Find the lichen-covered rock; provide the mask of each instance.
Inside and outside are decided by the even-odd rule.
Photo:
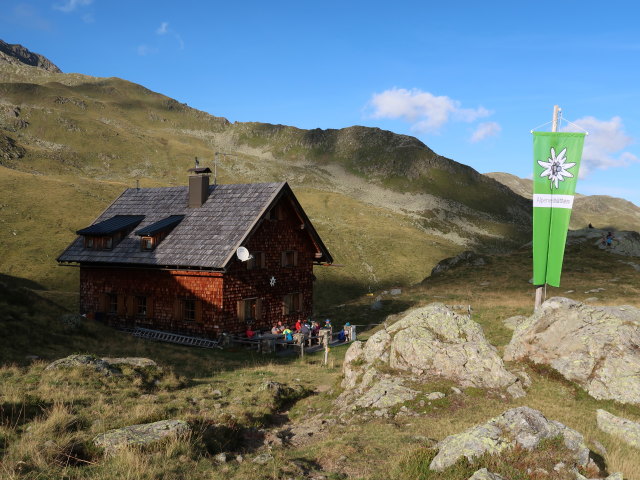
[[[486,468],[482,468],[474,473],[468,480],[504,480],[503,477],[497,474],[489,472]]]
[[[547,420],[541,412],[527,407],[518,407],[507,411],[484,424],[476,426],[462,433],[446,437],[436,447],[439,451],[430,464],[432,470],[441,471],[454,464],[460,458],[464,456],[470,461],[486,453],[497,454],[505,449],[517,446],[529,450],[536,448],[541,440],[562,436],[564,444],[572,453],[571,461],[580,466],[587,466],[589,459],[589,450],[586,446],[582,435],[576,431],[567,427],[560,422]]]
[[[536,363],[549,365],[568,379],[579,384],[593,397],[599,399],[612,399],[624,403],[640,404],[640,309],[630,306],[612,307],[588,305],[562,297],[555,297],[546,301],[536,312],[517,327],[504,355],[505,361],[528,359]]]
[[[382,378],[378,381],[372,384],[370,388],[365,391],[354,403],[355,407],[368,408],[389,408],[413,399],[417,396],[418,392],[403,385],[403,379],[397,378]]]
[[[157,367],[157,363],[149,358],[139,357],[103,357],[102,360],[113,366],[126,365],[133,367],[140,368],[153,367]]]
[[[372,335],[366,343],[354,342],[346,353],[343,365],[344,379],[342,385],[345,390],[338,400],[338,406],[390,403],[394,405],[413,397],[415,392],[405,385],[405,381],[420,382],[444,378],[455,381],[459,386],[498,389],[504,389],[515,398],[525,395],[519,378],[507,371],[495,348],[486,340],[480,326],[465,315],[459,315],[441,303],[435,303],[428,306],[410,310],[399,317],[397,321]],[[395,384],[385,380],[382,386],[375,386],[386,378],[379,372],[385,368],[397,370]],[[388,400],[383,400],[380,396],[389,396]]]
[[[49,364],[44,370],[54,370],[58,369],[82,367],[92,369],[107,376],[116,375],[121,375],[122,373],[120,369],[100,358],[90,355],[70,355],[70,356],[57,360]]]
[[[145,446],[171,436],[184,435],[192,431],[186,421],[178,420],[164,420],[156,422],[145,424],[134,425],[108,431],[98,435],[93,439],[93,443],[99,447],[104,448],[105,453],[113,453],[122,448],[130,446]]]
[[[636,448],[640,449],[640,423],[616,416],[602,409],[597,409],[597,424],[599,428],[605,432],[615,436],[626,443]]]
[[[504,326],[510,330],[515,330],[519,324],[521,324],[528,317],[526,317],[522,315],[517,315],[508,318],[504,320],[503,321]]]

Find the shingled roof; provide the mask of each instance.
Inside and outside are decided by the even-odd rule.
[[[275,183],[222,185],[210,186],[207,201],[200,208],[188,208],[188,187],[134,188],[125,190],[95,221],[94,225],[118,215],[144,215],[136,231],[140,231],[171,216],[180,215],[185,217],[153,251],[141,251],[139,236],[133,231],[110,250],[93,250],[84,248],[82,237],[78,237],[58,258],[59,262],[126,264],[215,269],[223,269],[268,209],[281,195],[290,194],[306,223],[308,231],[323,254],[318,261],[331,263],[332,259],[286,182]]]

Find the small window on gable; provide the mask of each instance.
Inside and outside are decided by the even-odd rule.
[[[273,221],[277,220],[281,220],[284,218],[284,214],[283,209],[281,204],[276,204],[266,213],[265,217],[267,220],[271,220]]]
[[[263,269],[266,268],[265,257],[265,252],[252,252],[252,258],[246,261],[246,266],[247,270]]]
[[[93,249],[94,247],[94,238],[92,237],[86,236],[88,237],[84,237],[84,247],[88,249]]]
[[[107,236],[109,237],[102,237],[102,248],[100,249],[107,250],[111,250],[113,247],[113,237]]]
[[[286,267],[294,267],[298,265],[298,252],[293,250],[289,250],[291,251],[286,251],[282,252],[282,257],[281,266]]]

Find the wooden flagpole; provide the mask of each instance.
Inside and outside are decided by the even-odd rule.
[[[538,309],[542,305],[546,284],[544,285],[536,286],[535,297],[534,311]],[[552,122],[552,132],[557,132],[558,128],[558,120],[560,109],[558,105],[554,105],[553,115]]]

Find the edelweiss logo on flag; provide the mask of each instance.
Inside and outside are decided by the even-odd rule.
[[[538,161],[538,164],[545,169],[540,175],[540,177],[549,177],[551,183],[557,190],[559,187],[559,182],[564,181],[564,177],[571,178],[575,177],[568,170],[576,165],[576,163],[566,163],[565,165],[567,148],[564,148],[556,158],[555,148],[551,147],[551,157],[548,158],[548,162]]]

